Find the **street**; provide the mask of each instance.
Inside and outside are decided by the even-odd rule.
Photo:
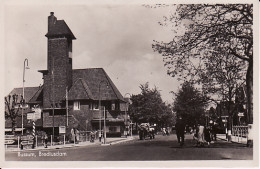
[[[194,142],[191,135],[185,135],[185,145],[181,148],[177,142],[176,135],[173,134],[169,136],[156,135],[155,140],[138,140],[138,139],[113,145],[103,146],[97,145],[93,145],[82,147],[78,147],[58,149],[38,150],[25,150],[17,152],[5,152],[6,161],[76,161],[145,161],[149,160],[153,161],[160,160],[253,160],[253,148],[247,148],[244,144],[232,143],[227,143],[226,141],[220,140],[208,146],[198,148],[194,146]]]

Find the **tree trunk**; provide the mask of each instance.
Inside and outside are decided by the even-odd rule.
[[[246,81],[247,95],[247,113],[248,131],[248,138],[247,145],[248,147],[252,147],[253,145],[253,112],[253,59],[249,61],[249,64],[246,77]]]
[[[246,77],[246,81],[247,95],[247,118],[248,124],[253,124],[253,61],[249,61],[249,64]]]
[[[15,119],[11,119],[12,123],[12,134],[15,135],[15,134],[16,120]]]

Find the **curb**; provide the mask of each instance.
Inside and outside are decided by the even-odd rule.
[[[242,143],[234,141],[229,142],[225,139],[224,138],[216,137],[220,140],[222,140],[228,142],[226,143],[230,143],[241,144],[246,145],[246,143]]]
[[[91,144],[77,144],[73,145],[75,144],[64,146],[58,147],[51,147],[51,146],[47,148],[43,148],[43,147],[35,149],[23,149],[25,150],[17,149],[18,148],[14,149],[5,149],[5,152],[15,152],[27,150],[28,151],[46,150],[61,149],[63,149],[77,147],[89,146],[96,145],[107,146],[114,145],[120,143],[130,141],[135,139],[133,138],[129,138],[131,139],[125,139],[117,141],[113,141],[109,143],[105,144],[101,144],[98,142]]]
[[[110,145],[118,144],[119,143],[126,142],[134,140],[134,138],[130,138],[130,139],[121,140],[119,141],[111,142]]]

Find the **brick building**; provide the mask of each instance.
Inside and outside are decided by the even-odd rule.
[[[46,35],[48,42],[47,70],[39,70],[43,77],[43,86],[32,88],[27,87],[25,91],[26,100],[30,108],[26,112],[30,111],[35,106],[40,107],[42,111],[41,118],[37,124],[38,129],[43,130],[49,134],[52,134],[54,128],[55,135],[59,135],[59,127],[66,127],[66,131],[68,134],[73,127],[83,131],[98,130],[100,127],[103,128],[104,114],[104,110],[106,113],[106,125],[107,136],[118,136],[122,134],[129,119],[125,119],[125,106],[124,106],[125,101],[121,94],[103,68],[76,69],[72,69],[72,42],[76,39],[72,32],[65,22],[64,20],[57,20],[52,11],[51,14],[48,18],[48,31]],[[11,93],[21,94],[21,88],[16,88]],[[25,112],[24,123],[30,124],[26,118],[26,114]],[[101,112],[99,105],[99,99],[101,102]],[[8,120],[6,120],[6,126],[8,126]],[[31,91],[30,95],[27,91]]]

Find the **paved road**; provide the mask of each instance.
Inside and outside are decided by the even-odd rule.
[[[228,143],[224,141],[218,141],[208,147],[199,148],[195,147],[190,135],[186,135],[185,145],[181,148],[178,144],[176,139],[176,135],[166,136],[157,135],[154,140],[135,140],[118,144],[107,146],[94,145],[83,147],[78,147],[62,149],[46,150],[32,150],[28,151],[24,150],[19,152],[6,152],[5,156],[7,161],[11,160],[34,161],[59,161],[63,160],[72,161],[125,161],[168,160],[253,160],[253,149],[245,147],[245,145],[234,143]]]

